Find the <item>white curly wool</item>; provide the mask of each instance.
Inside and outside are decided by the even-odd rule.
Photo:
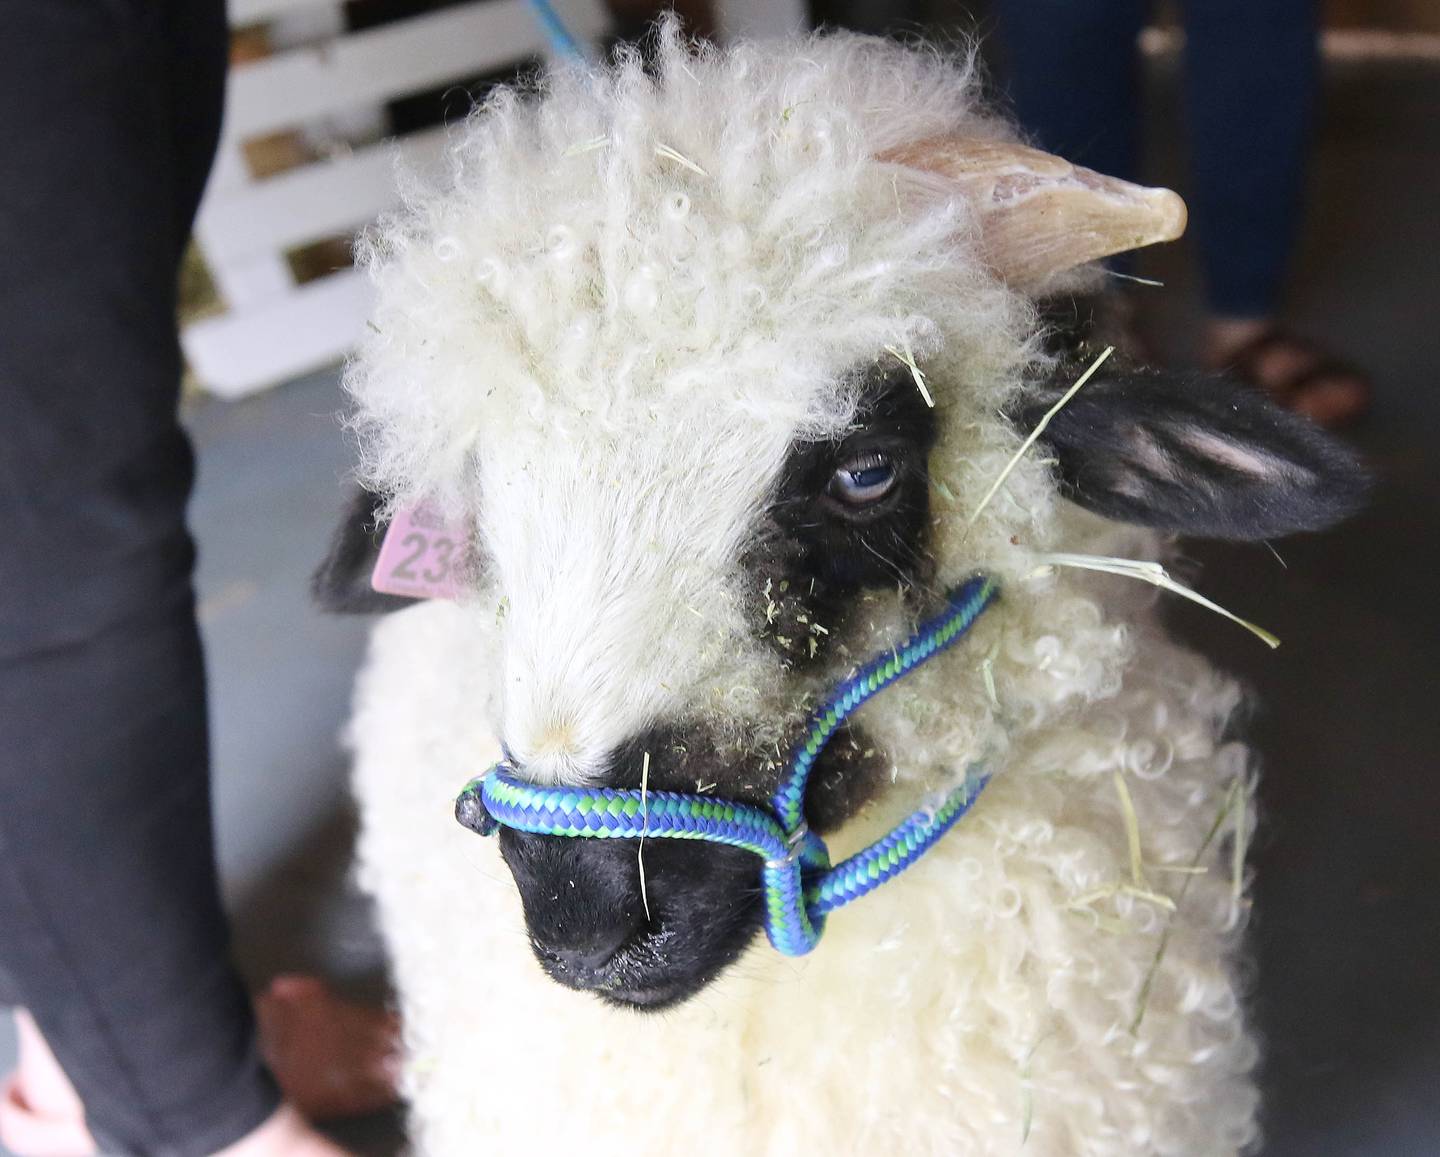
[[[966,519],[1020,441],[998,412],[1034,358],[1032,305],[994,280],[978,260],[971,207],[875,157],[941,131],[1003,137],[1009,130],[980,113],[966,69],[935,54],[842,35],[719,52],[688,50],[667,25],[654,62],[552,76],[537,99],[497,96],[455,136],[449,185],[421,191],[374,235],[367,258],[380,295],[373,329],[349,374],[368,481],[401,502],[429,496],[474,527],[483,561],[468,599],[405,610],[378,626],[351,725],[362,814],[361,876],[378,899],[404,1013],[413,1131],[422,1154],[1002,1154],[1046,1156],[1237,1153],[1256,1138],[1255,1045],[1246,1032],[1234,958],[1245,901],[1233,891],[1231,842],[1249,829],[1246,751],[1222,738],[1238,690],[1154,624],[1151,592],[1118,578],[1037,572],[1037,552],[1061,550],[1157,558],[1160,541],[1068,508],[1038,454],[1027,457],[972,527]],[[500,733],[532,775],[584,782],[617,743],[661,720],[718,724],[743,753],[779,736],[804,712],[803,698],[741,611],[754,583],[737,561],[793,440],[842,429],[854,413],[856,373],[887,358],[887,345],[922,360],[938,407],[933,544],[946,584],[980,568],[1000,578],[1004,598],[965,641],[865,707],[859,718],[895,763],[894,788],[830,843],[837,856],[859,848],[982,755],[999,773],[974,812],[901,878],[833,916],[817,951],[782,959],[762,941],[697,999],[659,1016],[623,1012],[549,981],[532,960],[514,885],[495,848],[453,822],[454,794],[493,759]],[[876,592],[846,620],[807,692],[908,633],[910,617],[895,592]],[[1177,913],[1136,894],[1118,776],[1135,802],[1143,891],[1177,898]]]

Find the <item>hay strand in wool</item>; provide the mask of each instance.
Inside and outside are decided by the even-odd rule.
[[[1065,406],[1094,375],[1114,351],[1114,346],[1107,346],[1077,380],[1043,416],[1002,470],[969,517],[967,525],[973,526],[995,495],[1003,485],[1020,461],[1042,434],[1056,414]]]
[[[1037,574],[1051,567],[1063,567],[1088,570],[1131,578],[1146,582],[1191,601],[1235,623],[1250,632],[1273,649],[1280,647],[1281,640],[1271,632],[1236,615],[1174,579],[1158,562],[1061,552],[1037,554]]]

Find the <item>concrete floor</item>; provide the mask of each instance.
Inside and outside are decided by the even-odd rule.
[[[1277,631],[1286,645],[1273,654],[1240,632],[1178,606],[1176,624],[1253,684],[1260,698],[1251,733],[1266,757],[1253,946],[1257,964],[1256,1012],[1267,1042],[1267,1153],[1272,1157],[1393,1157],[1440,1153],[1440,714],[1434,704],[1440,619],[1432,589],[1440,539],[1440,396],[1433,379],[1440,360],[1440,231],[1434,190],[1440,186],[1440,69],[1351,65],[1331,71],[1329,104],[1292,301],[1295,320],[1374,371],[1379,391],[1377,414],[1358,438],[1382,479],[1369,512],[1334,534],[1278,544],[1288,570],[1263,548],[1195,547],[1196,581],[1208,595]],[[199,583],[212,686],[220,856],[243,969],[256,982],[282,969],[321,969],[362,991],[375,991],[383,962],[363,902],[346,884],[349,823],[338,738],[366,624],[322,618],[308,609],[304,581],[326,540],[350,457],[333,416],[342,404],[334,374],[327,372],[242,403],[202,402],[187,414],[202,464],[192,518],[201,544]],[[1169,286],[1149,298],[1154,329],[1169,348],[1183,348],[1198,311],[1182,248],[1152,262]],[[344,1139],[368,1154],[395,1151],[396,1123],[378,1119],[349,1127]],[[1175,158],[1162,147],[1157,169],[1174,180]],[[1162,122],[1173,110],[1163,84],[1156,103]],[[0,1072],[12,1044],[0,1022]]]

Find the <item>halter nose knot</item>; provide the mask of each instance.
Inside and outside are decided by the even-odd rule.
[[[799,860],[806,840],[811,834],[808,822],[802,819],[798,827],[786,837],[787,851],[785,856],[766,860],[764,864],[766,868],[781,868],[794,864]],[[821,838],[817,836],[813,839],[825,852],[828,859],[828,849]]]

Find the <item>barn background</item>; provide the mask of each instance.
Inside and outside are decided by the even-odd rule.
[[[1264,705],[1253,732],[1266,755],[1254,944],[1259,966],[1257,1013],[1267,1039],[1268,1153],[1277,1157],[1413,1155],[1440,1153],[1440,844],[1432,828],[1440,799],[1440,713],[1435,712],[1437,605],[1431,592],[1440,538],[1440,419],[1436,188],[1440,188],[1440,7],[1431,0],[1331,0],[1326,5],[1326,101],[1290,312],[1302,329],[1324,337],[1376,375],[1377,413],[1357,437],[1383,478],[1372,509],[1339,532],[1282,545],[1287,570],[1261,549],[1196,547],[1204,591],[1278,631],[1287,644],[1274,655],[1177,607],[1176,623],[1257,687]],[[351,823],[338,738],[367,625],[319,617],[308,608],[304,587],[340,505],[350,455],[335,418],[342,406],[335,369],[364,319],[364,289],[348,264],[351,234],[391,200],[392,137],[422,166],[476,91],[543,60],[549,49],[520,0],[231,0],[234,66],[225,140],[186,270],[183,336],[191,372],[185,412],[201,463],[192,520],[200,545],[200,611],[211,677],[219,853],[242,966],[257,985],[278,971],[321,970],[360,995],[383,996],[383,959],[365,905],[346,880]],[[765,36],[813,20],[877,31],[986,31],[984,4],[934,0],[741,0],[710,4],[682,4],[695,27]],[[1180,42],[1163,8],[1146,40],[1152,177],[1184,190],[1176,76]],[[1185,245],[1145,257],[1146,270],[1167,282],[1150,300],[1146,320],[1162,348],[1186,357],[1200,307]],[[564,0],[565,19],[593,45],[635,31],[652,9],[644,0]],[[346,1124],[340,1136],[364,1154],[397,1151],[397,1122],[385,1117]],[[0,1073],[12,1058],[8,1018],[0,1016]]]

